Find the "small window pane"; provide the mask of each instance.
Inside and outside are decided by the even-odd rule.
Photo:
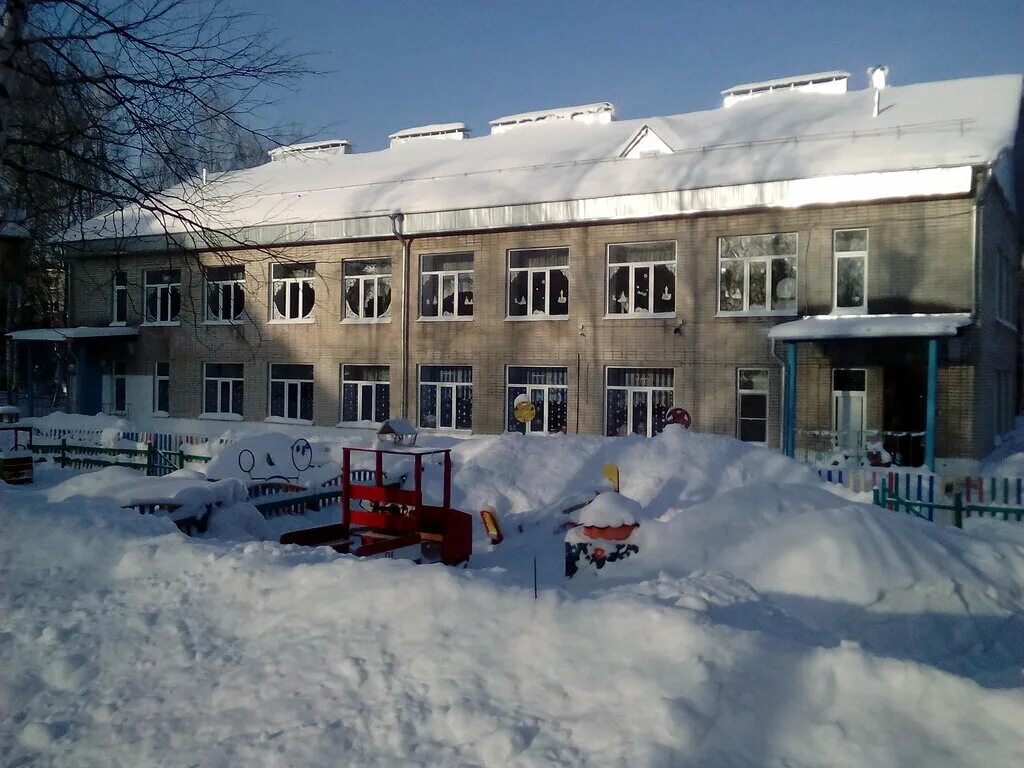
[[[421,267],[423,271],[467,271],[473,269],[473,253],[467,253],[437,254],[424,254],[421,258]]]
[[[313,365],[289,364],[273,364],[271,367],[271,379],[306,380],[313,381]]]
[[[836,260],[836,303],[837,307],[854,308],[864,306],[864,259],[857,257],[843,257]]]
[[[666,241],[664,242],[628,244],[616,244],[608,246],[608,264],[624,264],[636,262],[669,261],[675,261],[675,241]]]
[[[857,391],[861,392],[865,391],[865,386],[866,372],[862,369],[833,369],[833,391]]]
[[[867,229],[858,229],[854,230],[840,230],[835,232],[835,248],[836,252],[863,252],[867,250]]]
[[[564,267],[568,266],[568,248],[550,248],[546,249],[509,250],[509,262],[510,268],[533,268]]]

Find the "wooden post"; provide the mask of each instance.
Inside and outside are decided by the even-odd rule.
[[[61,444],[60,465],[62,469],[66,467],[66,437],[62,437]]]
[[[155,449],[152,443],[147,444],[147,453],[146,476],[152,476],[155,474]]]
[[[954,498],[953,502],[954,506],[953,515],[953,525],[957,528],[963,529],[963,503],[961,490],[957,489],[954,493]]]

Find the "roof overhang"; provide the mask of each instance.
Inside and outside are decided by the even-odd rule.
[[[962,166],[825,176],[691,189],[677,189],[602,197],[425,212],[404,211],[403,231],[406,236],[422,236],[506,229],[637,220],[771,208],[791,208],[900,199],[919,199],[967,195],[973,191],[974,167]],[[286,222],[194,232],[170,231],[166,233],[63,241],[72,256],[102,256],[112,253],[281,247],[289,245],[386,238],[393,238],[390,210],[357,217],[301,222]]]
[[[29,329],[10,332],[5,334],[15,342],[60,342],[84,339],[109,338],[129,338],[138,336],[138,328],[125,326],[102,326],[98,327],[52,328]]]
[[[769,339],[790,342],[847,339],[906,338],[916,337],[927,338],[955,336],[959,329],[971,324],[971,316],[967,313],[946,313],[942,314],[865,315],[832,315],[807,317],[777,325],[769,330]]]

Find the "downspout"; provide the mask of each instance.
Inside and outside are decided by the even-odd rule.
[[[409,269],[411,242],[413,241],[401,232],[404,221],[404,214],[397,212],[389,215],[394,236],[403,246],[402,267],[401,345],[402,371],[402,398],[401,415],[403,419],[408,419],[409,408]]]

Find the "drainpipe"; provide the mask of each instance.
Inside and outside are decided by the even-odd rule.
[[[394,236],[403,246],[402,267],[401,350],[402,364],[402,398],[401,415],[403,419],[408,419],[409,409],[409,270],[411,239],[402,234],[402,228],[404,221],[404,214],[397,212],[389,215]]]

